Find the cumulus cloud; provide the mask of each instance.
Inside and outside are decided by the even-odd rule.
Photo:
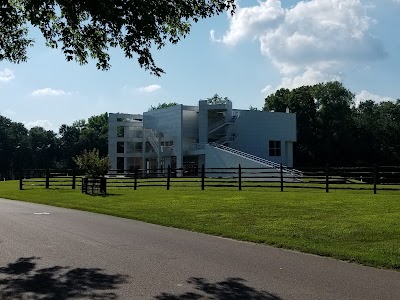
[[[283,1],[273,0],[266,0],[253,7],[238,8],[237,14],[230,18],[230,28],[218,41],[229,45],[233,45],[247,38],[259,40],[261,53],[268,58],[278,69],[284,78],[279,86],[294,88],[304,84],[313,84],[323,81],[340,79],[340,70],[345,64],[362,63],[384,58],[386,54],[382,42],[369,33],[370,29],[376,22],[367,15],[367,7],[359,0],[319,0],[301,1],[292,7],[283,9],[282,5]],[[263,89],[264,92],[278,88]],[[215,39],[215,33],[211,32]]]
[[[34,127],[42,127],[47,130],[51,130],[56,131],[58,130],[55,128],[53,123],[48,120],[37,120],[35,121],[29,122],[25,122],[25,126],[29,129],[33,128]]]
[[[236,13],[232,16],[229,13],[230,23],[230,28],[226,34],[220,39],[215,38],[215,31],[211,29],[210,33],[211,39],[215,41],[222,42],[228,45],[234,45],[243,39],[256,36],[264,32],[265,28],[277,26],[284,15],[284,11],[281,6],[281,2],[277,0],[267,0],[267,1],[259,3],[259,6],[240,8],[238,4]]]
[[[388,101],[395,102],[395,99],[391,98],[391,97],[376,95],[364,90],[355,96],[355,104],[358,105],[362,102],[366,101],[367,100],[371,100],[378,103]]]
[[[138,91],[142,93],[151,93],[156,91],[162,88],[161,87],[161,86],[156,84],[152,84],[154,85],[151,85],[143,87],[137,88],[137,92]]]
[[[6,68],[2,70],[0,70],[0,82],[8,82],[14,79],[15,77],[14,72],[11,70]]]
[[[43,88],[45,89],[38,89],[32,92],[31,95],[35,97],[41,97],[50,96],[55,97],[59,96],[72,95],[77,93],[75,92],[67,92],[63,90],[57,89],[47,88]]]

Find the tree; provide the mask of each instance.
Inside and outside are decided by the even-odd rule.
[[[258,111],[260,110],[256,107],[253,107],[251,104],[249,107],[250,112],[251,111]]]
[[[208,105],[209,104],[226,104],[227,101],[229,101],[228,97],[224,97],[224,98],[219,96],[218,94],[214,94],[211,98],[207,98]]]
[[[313,165],[321,166],[328,162],[332,164],[354,164],[355,150],[353,136],[355,127],[352,116],[352,108],[354,95],[339,82],[328,82],[310,86],[303,86],[292,90],[284,89],[280,89],[274,94],[268,96],[265,100],[264,110],[267,111],[285,112],[287,107],[292,112],[296,113],[297,119],[297,142],[294,148],[294,161],[300,166]]]
[[[92,151],[87,151],[86,149],[79,155],[78,155],[73,159],[79,168],[81,170],[87,175],[93,178],[103,176],[108,173],[109,165],[109,161],[108,157],[100,157],[99,150],[94,148]]]
[[[174,102],[168,102],[170,103],[163,102],[165,103],[160,103],[156,106],[152,106],[147,110],[150,111],[156,110],[158,109],[165,108],[178,105],[178,103]]]
[[[58,146],[56,134],[50,130],[46,130],[41,127],[34,127],[29,130],[28,135],[29,144],[31,152],[31,160],[30,165],[34,168],[47,168],[54,167],[55,162],[58,155]]]
[[[297,125],[297,142],[294,146],[294,152],[295,162],[304,166],[309,165],[315,162],[318,156],[316,147],[318,122],[317,115],[317,107],[312,94],[312,87],[308,86],[303,86],[290,91],[287,89],[280,89],[274,94],[269,95],[265,100],[264,111],[285,112],[288,107],[291,112],[296,113]]]
[[[0,6],[0,61],[5,60],[17,63],[27,60],[27,47],[34,45],[34,39],[28,35],[30,26],[38,28],[41,32],[46,41],[46,45],[52,48],[60,47],[68,61],[75,60],[81,64],[87,64],[89,56],[96,60],[98,69],[106,70],[110,68],[110,57],[108,53],[109,48],[120,47],[128,59],[137,54],[139,65],[159,77],[164,71],[156,65],[151,53],[152,48],[160,49],[168,42],[175,44],[190,33],[191,23],[228,11],[234,13],[236,0],[178,0],[174,1],[156,0],[107,0],[85,1],[43,0],[1,0]]]
[[[23,124],[14,122],[7,118],[0,115],[0,178],[12,178],[22,168],[27,166],[28,155],[28,151],[27,130]]]
[[[61,165],[68,168],[72,168],[74,165],[72,158],[79,154],[85,149],[90,149],[94,148],[98,149],[101,156],[106,156],[108,153],[108,113],[97,115],[90,117],[87,121],[83,119],[75,121],[71,126],[64,124],[60,127],[59,132],[60,149],[62,154],[61,161]]]

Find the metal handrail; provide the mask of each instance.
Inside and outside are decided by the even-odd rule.
[[[249,153],[244,152],[214,142],[209,144],[214,147],[237,155],[262,164],[267,166],[275,168],[280,169],[281,165],[275,162],[249,154]],[[293,169],[291,169],[285,166],[282,166],[284,172],[291,174],[295,176],[301,176],[303,175],[301,171]]]

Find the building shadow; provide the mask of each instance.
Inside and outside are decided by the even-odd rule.
[[[95,268],[76,268],[56,266],[45,268],[38,268],[36,262],[41,258],[37,257],[21,257],[16,262],[10,263],[5,267],[0,267],[0,299],[10,299],[17,300],[30,299],[53,300],[79,299],[83,298],[96,300],[115,299],[119,298],[115,291],[123,284],[127,282],[128,275],[114,274],[106,274],[103,269]]]
[[[256,289],[247,285],[246,284],[246,280],[239,278],[227,278],[226,280],[218,282],[209,282],[203,278],[190,278],[187,282],[195,288],[196,292],[188,292],[177,295],[166,293],[162,293],[154,298],[158,300],[195,300],[202,299],[225,300],[283,300],[275,295],[268,292]]]

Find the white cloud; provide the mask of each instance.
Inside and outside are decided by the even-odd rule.
[[[153,85],[151,85],[144,87],[137,88],[137,92],[138,91],[142,93],[151,93],[156,91],[162,88],[160,87],[162,86],[155,84]]]
[[[238,3],[236,13],[232,16],[229,14],[228,16],[230,20],[230,30],[220,39],[216,39],[214,30],[210,31],[211,40],[222,42],[228,45],[234,45],[246,38],[250,38],[259,35],[268,27],[274,27],[278,24],[280,19],[284,17],[284,11],[281,6],[281,2],[277,0],[267,0],[267,1],[259,3],[259,6],[241,8]]]
[[[364,90],[355,96],[355,104],[358,105],[362,102],[366,101],[367,100],[371,100],[377,103],[384,102],[388,101],[395,102],[395,99],[391,98],[391,97],[376,95]]]
[[[77,92],[67,92],[63,90],[59,90],[50,88],[45,88],[43,89],[38,89],[32,92],[31,95],[35,97],[56,96],[61,96],[77,94]]]
[[[8,82],[15,78],[14,72],[11,70],[6,68],[2,70],[0,70],[0,82]]]
[[[219,41],[231,46],[245,39],[259,39],[261,52],[277,67],[283,78],[279,87],[296,87],[300,84],[313,84],[323,81],[340,79],[340,72],[344,65],[365,63],[371,61],[384,58],[386,53],[380,40],[372,36],[369,31],[376,21],[367,15],[368,7],[359,0],[320,0],[300,1],[291,8],[282,9],[284,1],[272,0],[266,0],[253,7],[239,8],[237,14],[230,18],[230,28]],[[215,33],[211,31],[211,37],[215,37]],[[263,92],[275,89],[271,87]]]
[[[53,123],[48,120],[35,120],[37,121],[28,122],[24,122],[26,127],[26,128],[30,129],[34,127],[42,127],[47,130],[52,130],[57,132],[57,130],[54,125]]]

